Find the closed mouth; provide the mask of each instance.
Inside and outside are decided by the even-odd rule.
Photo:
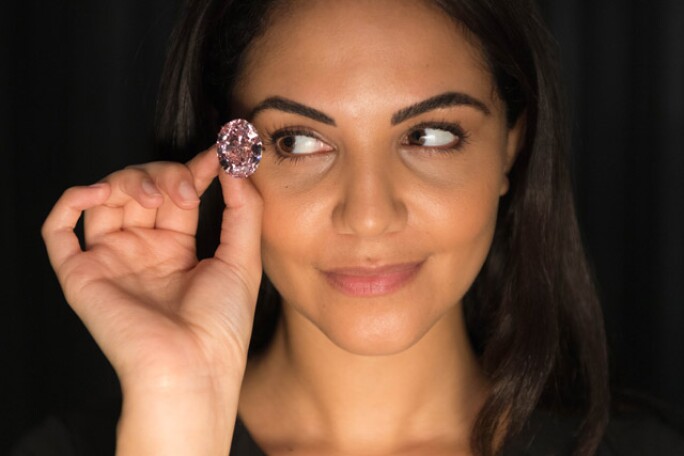
[[[336,268],[322,271],[328,282],[332,287],[346,295],[358,297],[370,297],[390,294],[400,289],[413,280],[423,265],[424,261],[417,262],[368,267],[350,267]]]

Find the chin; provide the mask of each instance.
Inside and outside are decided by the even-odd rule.
[[[334,345],[349,353],[361,356],[388,356],[402,353],[417,344],[425,335],[433,325],[426,321],[421,321],[417,318],[400,318],[396,315],[383,317],[367,315],[355,318],[346,314],[344,318],[333,318],[328,322],[320,322],[317,326]]]

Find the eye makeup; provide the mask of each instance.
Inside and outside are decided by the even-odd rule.
[[[413,147],[427,149],[436,152],[443,151],[441,152],[459,151],[468,143],[469,135],[458,123],[444,122],[424,122],[412,127],[404,137],[402,141],[402,145]]]
[[[302,158],[310,157],[334,151],[334,147],[329,144],[318,135],[310,129],[299,127],[287,127],[279,129],[273,133],[268,133],[265,142],[265,146],[273,146],[277,160],[281,161],[285,159],[294,160],[298,160]]]
[[[236,119],[224,124],[218,135],[217,144],[217,153],[220,165],[226,173],[236,177],[246,178],[255,172],[262,158],[263,142],[254,126],[244,119]]]
[[[400,144],[404,147],[435,154],[446,154],[459,151],[468,144],[469,135],[458,122],[438,121],[427,121],[411,126],[403,135],[400,140]],[[311,158],[332,152],[336,149],[314,131],[306,127],[293,126],[278,128],[273,132],[267,131],[264,141],[264,147],[273,147],[274,156],[277,163],[287,160],[294,163],[302,159]]]

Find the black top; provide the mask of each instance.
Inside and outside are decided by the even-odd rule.
[[[49,418],[21,439],[10,454],[14,456],[102,456],[114,454],[116,417],[100,413],[92,414],[82,413]],[[642,411],[623,413],[610,422],[598,452],[597,456],[684,456],[684,431],[676,421],[660,414]],[[577,421],[544,412],[536,412],[524,432],[504,449],[504,456],[563,456],[571,454],[575,442],[574,433]],[[256,444],[243,424],[238,420],[236,424],[230,456],[266,456]]]

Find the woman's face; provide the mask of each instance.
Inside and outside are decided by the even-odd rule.
[[[234,97],[238,111],[251,119],[267,143],[260,169],[251,178],[264,200],[262,251],[265,271],[281,294],[290,319],[317,328],[341,348],[359,354],[392,354],[412,346],[449,312],[460,312],[460,303],[485,260],[492,241],[499,199],[508,189],[507,172],[513,162],[519,129],[507,129],[502,102],[497,98],[492,79],[475,46],[445,14],[426,3],[409,0],[344,1],[305,0],[293,3],[273,16],[273,23],[251,49]]]

